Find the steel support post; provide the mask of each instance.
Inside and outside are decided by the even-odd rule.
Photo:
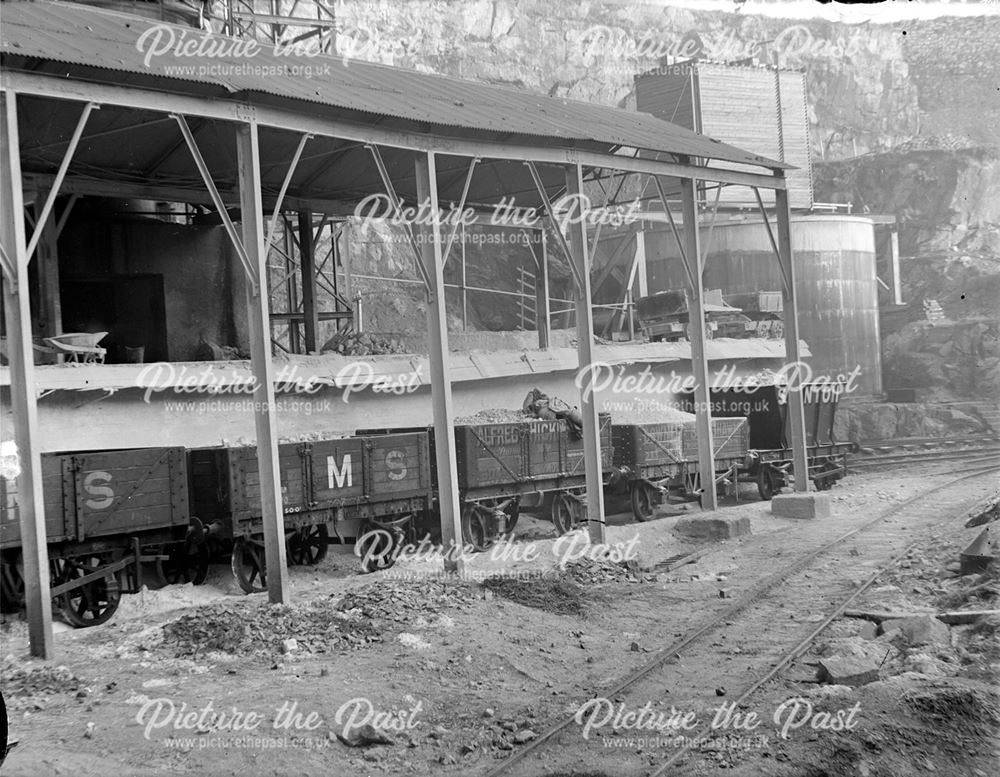
[[[787,190],[776,190],[776,205],[778,256],[786,283],[783,288],[784,330],[786,358],[790,364],[798,364],[801,360],[799,341],[797,294],[790,230],[790,210]],[[787,398],[793,457],[794,487],[795,492],[807,492],[810,487],[803,396],[800,379],[798,385],[791,386]],[[793,370],[793,375],[799,371]]]
[[[603,543],[605,539],[605,525],[600,437],[600,424],[597,407],[597,399],[593,392],[593,310],[591,300],[590,265],[588,254],[587,228],[583,212],[574,214],[578,219],[570,225],[569,260],[577,266],[575,276],[577,281],[576,310],[578,350],[578,366],[584,382],[581,386],[580,410],[583,418],[583,435],[586,483],[586,518],[589,536],[593,543]],[[578,164],[568,168],[566,176],[566,194],[571,197],[583,194],[583,179],[582,166]]]
[[[427,202],[433,216],[431,224],[418,225],[420,230],[419,252],[424,269],[423,277],[429,280],[427,311],[435,449],[438,478],[438,499],[446,571],[461,573],[464,568],[462,553],[461,499],[458,486],[456,449],[453,420],[454,416],[448,358],[449,353],[442,240],[438,199],[435,157],[433,152],[416,155],[415,168],[418,205]]]
[[[890,236],[891,264],[892,274],[892,287],[893,305],[903,305],[902,297],[899,246],[899,235],[897,227],[893,224]]]
[[[549,273],[547,253],[547,240],[545,228],[539,230],[540,238],[540,250],[538,258],[539,272],[536,281],[536,326],[538,337],[538,345],[540,349],[546,349],[550,346],[551,312],[549,293]]]
[[[686,263],[691,284],[687,295],[692,372],[695,382],[695,407],[699,468],[702,492],[702,508],[711,512],[717,509],[717,498],[714,472],[714,443],[712,435],[709,371],[705,347],[706,333],[703,281],[704,260],[700,251],[695,179],[681,179],[684,247],[681,258]]]
[[[264,235],[264,216],[260,184],[260,162],[257,124],[251,123],[237,126],[237,144],[242,226],[242,244],[249,269],[256,274],[256,284],[251,277],[246,285],[255,420],[268,595],[271,603],[287,603],[290,595],[285,547],[282,494],[277,440],[275,394],[274,390],[267,280],[267,248]]]
[[[465,223],[460,223],[461,235],[461,298],[462,314],[463,332],[468,331],[468,300],[467,277],[466,228]]]
[[[3,290],[14,436],[20,467],[17,477],[17,500],[22,549],[26,607],[29,624],[30,654],[48,660],[54,656],[50,594],[50,581],[38,430],[38,421],[32,340],[27,243],[25,231],[16,99],[13,92],[5,92],[0,95],[0,199],[0,243],[6,256]]]
[[[645,239],[645,230],[638,230],[635,235],[636,243],[635,253],[636,267],[636,276],[638,283],[637,296],[641,298],[648,295],[648,276],[646,252]]]
[[[315,264],[315,249],[311,210],[299,210],[298,215],[298,224],[300,248],[300,256],[301,288],[304,317],[304,331],[305,353],[311,353],[317,351],[319,347],[317,342],[319,323],[316,301],[317,284]]]
[[[59,230],[55,218],[49,216],[44,223],[39,221],[41,209],[38,197],[34,206],[36,221],[42,231],[35,250],[34,259],[38,282],[38,307],[35,311],[36,319],[36,333],[44,337],[49,337],[62,334],[62,320],[57,242]]]

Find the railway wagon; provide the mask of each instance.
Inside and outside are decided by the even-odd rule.
[[[457,475],[462,507],[463,542],[477,550],[486,550],[500,535],[511,532],[517,523],[522,500],[529,499],[540,505],[562,534],[578,525],[582,516],[585,481],[583,441],[564,419],[542,420],[525,416],[524,421],[456,424],[454,428],[457,454]],[[603,472],[610,475],[612,462],[611,416],[600,413],[599,420]],[[374,429],[359,430],[357,434],[387,434],[400,431],[424,433],[429,437],[433,463],[434,429],[421,427],[402,430]],[[402,543],[404,534],[433,533],[436,528],[432,522],[394,527]],[[432,462],[432,474],[436,492],[437,474]]]
[[[463,505],[462,524],[464,541],[478,549],[485,549],[499,534],[511,532],[516,524],[522,498],[541,495],[543,508],[561,534],[570,531],[580,523],[584,506],[585,467],[583,441],[567,421],[560,419],[545,420],[526,418],[523,422],[468,424],[455,426],[458,478]],[[610,473],[612,462],[612,435],[611,416],[599,414],[599,430],[603,472]]]
[[[791,481],[792,475],[792,458],[790,424],[787,401],[787,389],[780,386],[761,386],[751,390],[720,390],[711,392],[712,414],[720,416],[745,415],[749,422],[749,452],[739,474],[742,480],[756,483],[761,500],[769,500]],[[857,451],[857,444],[836,442],[833,430],[837,407],[844,390],[843,385],[834,382],[802,385],[809,476],[818,490],[828,490],[847,473],[847,455]]]
[[[142,562],[157,563],[167,580],[179,581],[188,571],[187,559],[199,558],[202,537],[197,524],[190,518],[184,448],[169,447],[65,454],[43,454],[41,459],[44,517],[50,568],[50,590],[55,610],[71,625],[81,627],[102,624],[114,615],[123,593],[134,593],[142,589]],[[5,607],[17,609],[23,606],[24,584],[22,575],[21,538],[16,480],[0,478],[0,593]],[[197,571],[203,576],[207,566]]]
[[[406,521],[429,510],[432,498],[429,443],[426,432],[351,437],[303,443],[279,444],[279,463],[284,512],[286,555],[289,564],[316,564],[326,556],[330,525],[339,537],[361,537],[368,523],[379,524]],[[266,590],[266,572],[260,499],[260,480],[255,447],[195,449],[189,452],[192,509],[208,526],[208,536],[215,542],[232,545],[231,564],[237,582],[247,594]]]
[[[665,494],[673,493],[689,499],[696,498],[704,486],[698,462],[698,441],[695,421],[620,423],[613,425],[614,466],[616,471],[613,482],[627,486],[633,515],[639,521],[646,520]],[[745,417],[712,418],[715,470],[712,481],[717,484],[731,476],[735,478],[747,455],[749,439],[749,424]]]

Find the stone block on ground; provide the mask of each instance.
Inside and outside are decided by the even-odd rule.
[[[885,621],[881,625],[882,633],[892,640],[902,641],[911,646],[929,645],[934,646],[950,646],[950,628],[932,615],[928,615]]]
[[[681,517],[675,525],[675,530],[680,533],[693,538],[717,540],[734,538],[751,534],[751,530],[749,516],[727,516],[712,514],[701,514]]]
[[[819,662],[818,679],[822,682],[837,685],[844,685],[856,687],[879,680],[879,663],[873,659],[863,656],[851,656],[837,655],[823,658]]]
[[[802,519],[829,518],[831,513],[831,503],[829,494],[813,493],[793,493],[775,495],[771,501],[771,514],[778,517]]]

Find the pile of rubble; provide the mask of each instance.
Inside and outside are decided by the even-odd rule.
[[[217,604],[201,608],[163,626],[163,646],[174,651],[177,658],[194,657],[215,652],[236,655],[273,655],[294,650],[312,653],[326,653],[358,648],[382,641],[382,635],[369,620],[350,617],[327,600],[320,600],[303,605],[272,605],[264,602],[245,605]]]
[[[484,588],[496,595],[519,604],[555,614],[581,616],[586,614],[585,602],[587,591],[564,572],[559,574],[526,578],[494,577],[485,579],[482,584]]]
[[[41,698],[59,694],[75,694],[83,688],[84,682],[64,666],[23,664],[15,663],[12,657],[8,657],[0,667],[0,685],[7,701],[13,708],[31,706]]]
[[[625,424],[672,423],[694,423],[696,416],[664,404],[654,408],[639,409],[634,407],[624,410],[616,410],[613,415],[614,422]]]
[[[398,339],[376,333],[366,332],[343,331],[336,334],[327,341],[321,348],[321,353],[337,353],[342,355],[359,356],[365,356],[391,354],[404,354],[408,351]]]
[[[596,559],[585,557],[567,563],[564,568],[565,574],[575,582],[584,586],[597,584],[618,583],[637,583],[655,579],[655,575],[647,575],[640,570],[638,564],[634,561],[627,561],[617,562],[604,559]]]
[[[971,683],[931,681],[919,687],[911,689],[903,694],[903,701],[916,712],[942,726],[952,725],[960,729],[965,736],[972,734],[985,740],[995,737],[1000,723],[1000,696],[995,689],[991,690]]]
[[[416,580],[412,581],[381,581],[346,593],[335,605],[336,610],[346,616],[361,618],[383,625],[394,623],[410,623],[420,618],[437,615],[447,609],[464,609],[482,597],[473,585],[460,581]]]
[[[534,420],[538,420],[526,415],[522,410],[511,410],[500,408],[482,409],[474,414],[455,418],[454,423],[458,425],[476,425],[510,423],[519,423]]]

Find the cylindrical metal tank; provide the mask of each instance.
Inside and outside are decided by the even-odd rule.
[[[861,216],[803,215],[790,219],[799,313],[800,338],[807,342],[813,356],[808,361],[814,372],[833,375],[849,373],[860,367],[857,395],[877,395],[882,393],[881,351],[877,295],[875,232],[872,221]],[[710,233],[706,216],[702,223],[701,244],[707,255],[704,283],[706,289],[720,288],[726,294],[782,290],[782,276],[765,228],[759,217],[741,221],[717,223]],[[684,288],[685,277],[672,231],[657,227],[646,232],[646,248],[650,292]]]

